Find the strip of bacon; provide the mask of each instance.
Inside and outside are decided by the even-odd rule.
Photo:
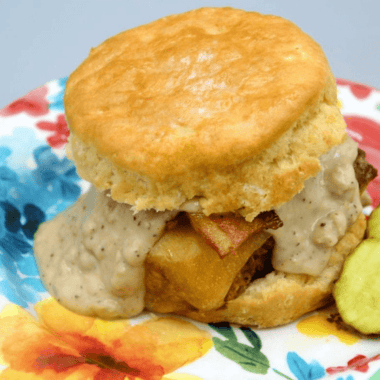
[[[276,229],[282,226],[282,222],[274,212],[263,212],[251,222],[247,222],[242,216],[233,213],[221,214],[214,214],[207,216],[201,213],[189,213],[188,215],[194,229],[203,236],[207,243],[215,249],[222,258],[229,254],[236,254],[236,249],[240,246],[254,233],[259,233],[268,228]]]

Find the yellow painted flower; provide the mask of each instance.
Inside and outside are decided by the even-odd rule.
[[[332,335],[337,337],[343,344],[351,345],[355,343],[360,340],[359,335],[349,331],[342,329],[335,323],[331,321],[330,314],[328,310],[322,311],[302,319],[296,325],[299,332],[310,337],[314,337],[318,338]]]
[[[141,380],[176,379],[178,374],[166,375],[206,354],[212,346],[211,335],[188,322],[177,318],[153,318],[139,324],[131,325],[128,320],[106,321],[90,317],[80,316],[67,310],[51,298],[35,305],[38,321],[22,308],[15,305],[7,305],[0,314],[0,360],[8,366],[0,375],[0,380],[62,380],[104,380],[108,379],[119,380]]]

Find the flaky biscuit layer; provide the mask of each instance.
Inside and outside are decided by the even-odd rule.
[[[271,209],[287,201],[302,189],[304,181],[318,172],[320,168],[318,157],[345,139],[345,124],[336,105],[336,86],[327,61],[319,45],[292,23],[282,18],[228,8],[203,8],[182,14],[170,16],[140,27],[118,34],[91,51],[90,55],[69,78],[64,99],[67,120],[71,131],[70,148],[80,175],[93,183],[100,190],[110,189],[113,199],[134,205],[137,210],[152,208],[159,210],[178,208],[183,201],[199,196],[205,214],[239,210],[251,221],[260,211]]]
[[[135,205],[137,210],[153,208],[159,210],[178,209],[183,202],[198,195],[204,214],[219,213],[238,210],[250,221],[260,212],[272,209],[286,202],[301,190],[306,179],[316,175],[320,169],[319,156],[327,152],[330,148],[343,142],[346,136],[345,123],[337,107],[322,102],[318,112],[303,123],[298,122],[278,139],[271,147],[244,162],[227,167],[222,167],[217,170],[189,171],[180,176],[173,176],[162,182],[140,175],[133,171],[117,166],[107,158],[99,154],[94,146],[84,143],[74,133],[70,137],[70,146],[71,154],[75,161],[79,175],[91,182],[100,190],[110,189],[112,198],[118,201]]]

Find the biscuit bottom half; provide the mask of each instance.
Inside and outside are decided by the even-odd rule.
[[[366,226],[365,216],[361,214],[345,235],[334,248],[328,264],[319,277],[302,274],[290,274],[273,270],[264,277],[256,279],[248,285],[244,292],[234,299],[229,300],[220,307],[212,310],[200,310],[180,300],[178,296],[181,290],[167,284],[161,274],[154,271],[154,261],[152,253],[147,257],[147,275],[146,279],[147,293],[145,297],[145,306],[148,310],[158,312],[173,312],[205,323],[227,321],[232,323],[245,324],[262,328],[273,327],[291,322],[303,315],[326,305],[332,302],[332,289],[341,272],[345,259],[355,248],[363,238]],[[205,288],[209,284],[203,283],[198,286]],[[177,276],[186,275],[177,272]]]

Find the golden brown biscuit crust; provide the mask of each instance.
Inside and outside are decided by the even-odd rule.
[[[336,91],[335,82],[326,59],[319,45],[292,23],[282,18],[229,8],[203,8],[182,14],[170,16],[140,27],[118,34],[91,51],[90,55],[69,78],[64,99],[67,120],[71,130],[71,148],[80,174],[92,182],[101,190],[110,189],[114,200],[135,204],[136,208],[172,209],[195,196],[200,196],[205,213],[230,211],[245,207],[250,220],[262,210],[267,210],[289,199],[301,189],[304,181],[319,170],[318,157],[343,140],[345,125],[336,107]],[[262,186],[251,177],[259,175],[261,181],[266,180],[264,171],[272,170],[268,165],[280,168],[277,178]],[[297,144],[299,130],[305,126],[321,130],[308,133],[298,150],[281,144]],[[273,199],[270,188],[281,185],[284,191],[280,199]],[[238,185],[227,197],[218,198],[220,193],[232,188],[237,181]],[[298,182],[288,181],[291,176],[298,177]],[[278,141],[275,151],[267,151]],[[295,152],[300,158],[290,158]],[[262,164],[258,170],[252,169],[258,164]]]

